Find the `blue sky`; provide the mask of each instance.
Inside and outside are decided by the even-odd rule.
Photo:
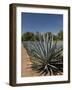
[[[40,13],[42,14],[38,13],[26,13],[22,12],[21,17],[21,26],[22,32],[43,32],[41,33],[46,32],[51,32],[56,34],[57,33],[61,30],[63,30],[63,15],[55,14],[44,14]]]

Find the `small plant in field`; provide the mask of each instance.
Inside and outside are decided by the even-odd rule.
[[[50,36],[49,37],[47,33],[47,35],[43,34],[43,38],[41,40],[41,34],[39,34],[39,41],[29,42],[28,45],[28,52],[31,59],[32,64],[31,65],[32,70],[36,71],[37,72],[41,74],[39,75],[58,75],[59,73],[59,75],[63,73],[63,47],[62,46],[58,46],[57,43],[58,42],[53,41],[53,39],[52,35]]]

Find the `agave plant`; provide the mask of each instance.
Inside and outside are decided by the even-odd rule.
[[[63,73],[63,56],[62,51],[63,53],[63,47],[62,46],[58,46],[57,43],[58,42],[53,41],[53,37],[51,35],[50,39],[47,33],[47,35],[43,34],[43,39],[41,39],[41,34],[39,34],[39,38],[40,40],[39,41],[31,42],[28,43],[28,52],[31,59],[32,64],[31,65],[32,70],[36,71],[36,72],[41,74],[39,75],[58,75],[59,73],[59,75]]]

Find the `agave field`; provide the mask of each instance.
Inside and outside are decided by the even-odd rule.
[[[43,38],[41,40],[41,34],[39,34],[39,41],[34,40],[36,41],[23,41],[22,44],[27,51],[29,56],[30,56],[30,62],[31,60],[30,68],[34,71],[40,74],[40,76],[42,75],[46,76],[45,75],[53,76],[51,75],[62,75],[63,73],[63,46],[62,41],[54,41],[52,36],[51,35],[49,39],[48,33],[47,35],[43,34]]]

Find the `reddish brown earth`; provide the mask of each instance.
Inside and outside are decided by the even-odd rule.
[[[39,74],[35,72],[30,68],[30,64],[31,64],[29,55],[27,53],[26,49],[23,47],[21,47],[21,76],[24,77],[35,76],[39,76]]]

